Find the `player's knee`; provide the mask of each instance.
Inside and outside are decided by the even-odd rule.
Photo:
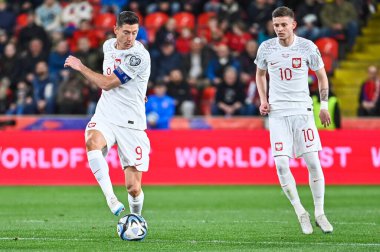
[[[316,164],[308,166],[307,166],[309,173],[311,177],[311,178],[316,179],[323,179],[324,177],[322,169],[320,165]]]
[[[309,153],[305,153],[303,156],[304,159],[310,174],[317,177],[323,177],[323,174],[319,158],[317,152],[313,152]]]
[[[93,137],[91,137],[86,140],[86,147],[88,151],[95,150],[99,150],[103,148],[105,146],[101,146],[103,145],[102,141],[97,138]]]
[[[290,171],[289,162],[289,158],[285,156],[277,156],[274,158],[278,175],[281,176],[288,174]]]
[[[141,192],[141,185],[138,183],[134,183],[136,184],[127,184],[127,188],[128,194],[129,194],[133,197],[137,197]]]

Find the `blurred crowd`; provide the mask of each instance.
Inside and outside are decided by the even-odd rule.
[[[294,1],[252,0],[187,0],[158,0],[154,1],[142,0],[93,0],[89,1],[75,0],[68,1],[48,0],[10,1],[0,0],[0,114],[93,114],[101,91],[74,72],[63,68],[66,57],[71,54],[80,58],[85,65],[98,72],[102,72],[102,43],[113,35],[113,27],[116,21],[116,16],[120,11],[129,10],[136,12],[140,18],[140,29],[137,39],[144,44],[150,52],[152,60],[152,70],[148,90],[147,112],[151,127],[158,127],[157,118],[178,115],[189,117],[196,115],[249,116],[257,115],[259,103],[255,80],[255,66],[254,61],[259,44],[275,36],[271,19],[271,13],[277,6],[286,5],[295,10],[297,24],[296,34],[315,41],[324,37],[329,37],[339,41],[341,55],[352,49],[357,35],[369,16],[375,11],[376,1],[361,0],[332,0],[328,1],[316,0]],[[378,92],[378,88],[367,88],[364,93]]]

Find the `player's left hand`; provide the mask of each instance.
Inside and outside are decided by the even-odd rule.
[[[321,121],[322,125],[324,125],[324,127],[326,127],[330,125],[331,124],[331,120],[330,116],[329,111],[325,109],[321,109],[319,115],[319,117]]]
[[[64,67],[70,67],[75,70],[80,71],[83,66],[83,65],[80,59],[77,58],[71,55],[70,56],[66,58],[65,62]]]

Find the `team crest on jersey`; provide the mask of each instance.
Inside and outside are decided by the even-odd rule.
[[[87,127],[90,128],[92,128],[96,126],[96,123],[94,122],[89,122]]]
[[[141,63],[141,59],[135,56],[132,56],[129,61],[131,66],[137,66]]]
[[[300,68],[301,66],[301,62],[302,62],[301,58],[292,58],[292,67],[295,68]]]
[[[278,151],[282,151],[283,149],[283,143],[282,142],[279,142],[275,143],[275,150]]]

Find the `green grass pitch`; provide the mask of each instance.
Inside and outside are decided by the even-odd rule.
[[[84,187],[0,187],[0,251],[7,251],[136,251],[319,251],[380,251],[380,186],[327,186],[326,191],[326,213],[334,227],[334,233],[325,235],[314,224],[314,234],[307,236],[302,234],[291,206],[281,191],[280,186],[144,186],[145,200],[143,215],[147,221],[149,229],[147,238],[141,242],[126,242],[117,237],[116,228],[118,217],[112,216],[98,187]],[[311,193],[307,186],[299,187],[299,192],[304,205],[313,217],[313,207]],[[115,187],[116,192],[120,200],[127,204],[126,193],[123,187]]]

